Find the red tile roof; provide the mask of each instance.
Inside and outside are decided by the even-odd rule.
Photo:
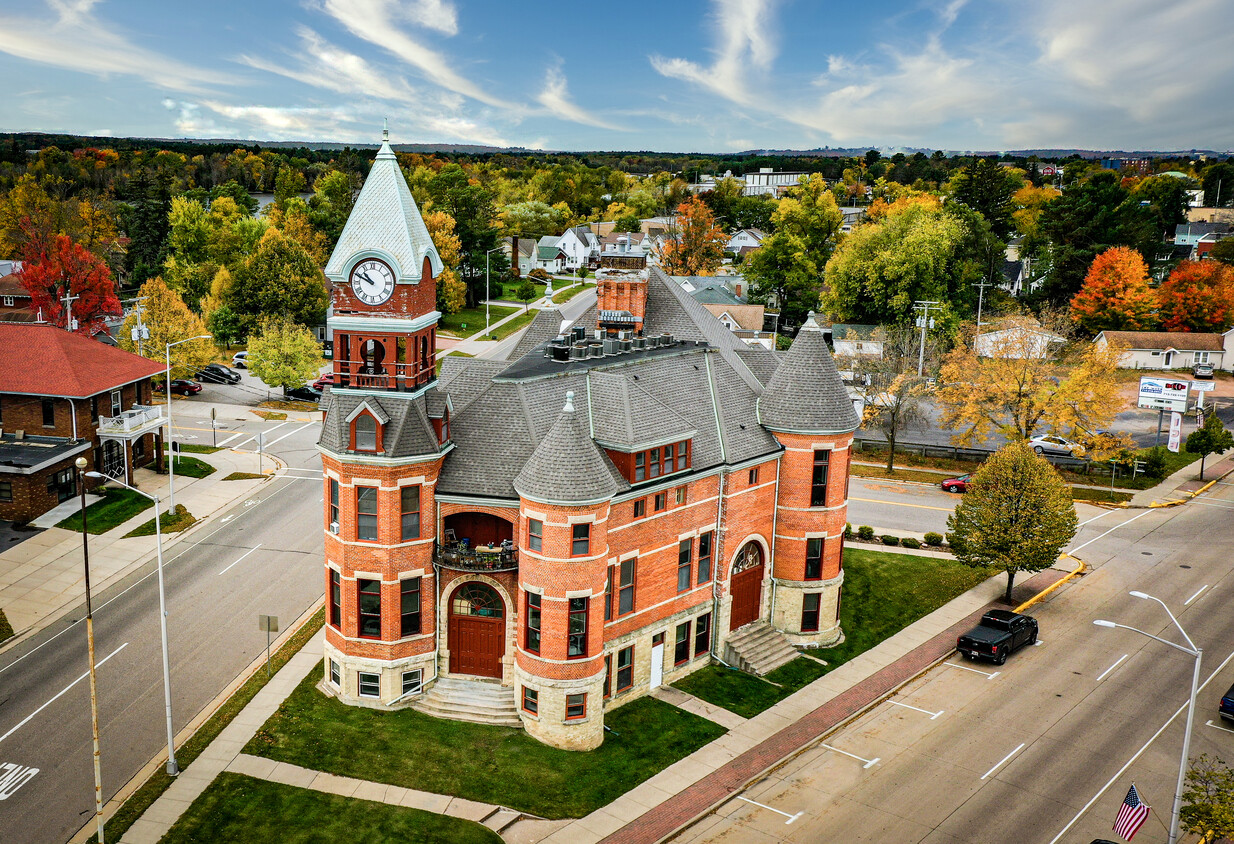
[[[156,362],[50,325],[0,324],[0,360],[5,361],[0,376],[0,393],[84,398],[164,372],[163,366]]]

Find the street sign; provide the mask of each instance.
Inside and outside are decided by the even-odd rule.
[[[263,615],[259,615],[259,630],[270,633],[279,631],[278,616]]]
[[[1172,412],[1171,417],[1168,443],[1167,446],[1168,450],[1175,453],[1179,452],[1181,443],[1182,421],[1182,414],[1179,412]]]
[[[1185,410],[1187,397],[1191,385],[1187,381],[1172,379],[1142,377],[1140,380],[1138,402],[1138,407],[1181,412]]]
[[[1191,383],[1191,390],[1201,393],[1213,391],[1215,388],[1215,382],[1211,381],[1195,381]]]

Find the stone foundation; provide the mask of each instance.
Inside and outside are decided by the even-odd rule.
[[[603,696],[604,670],[589,678],[567,680],[541,678],[529,674],[516,666],[514,668],[516,701],[525,732],[543,743],[560,749],[582,751],[592,750],[600,746],[604,739],[603,718],[604,707]],[[567,720],[567,695],[585,694],[585,716]],[[534,689],[538,695],[537,711],[534,715],[523,708],[523,687]]]
[[[842,570],[838,576],[829,580],[813,581],[774,581],[775,594],[771,626],[784,634],[793,645],[813,645],[821,647],[831,647],[842,642],[844,637],[838,618],[839,603],[844,574]],[[815,631],[802,631],[802,613],[805,595],[821,594],[819,613],[819,629]]]
[[[327,641],[324,647],[324,660],[323,682],[341,701],[348,704],[383,709],[392,707],[401,708],[419,696],[413,695],[403,698],[402,684],[404,672],[421,670],[421,687],[430,683],[436,678],[435,671],[436,652],[432,652],[392,661],[369,659],[345,655]],[[379,695],[375,697],[359,694],[359,673],[378,674]],[[331,661],[339,666],[340,682],[336,685],[331,678]]]

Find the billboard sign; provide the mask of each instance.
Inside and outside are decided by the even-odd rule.
[[[1185,411],[1187,396],[1191,385],[1189,381],[1163,378],[1141,377],[1139,387],[1138,406],[1142,408],[1159,409],[1180,412]]]
[[[1182,414],[1174,411],[1171,415],[1168,444],[1167,447],[1170,452],[1178,453],[1180,449],[1182,425]]]

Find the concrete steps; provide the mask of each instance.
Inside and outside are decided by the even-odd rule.
[[[755,675],[763,676],[797,658],[799,654],[783,635],[771,627],[769,623],[760,620],[747,625],[739,630],[728,640],[725,651],[725,660],[730,664]]]
[[[521,727],[513,688],[502,686],[495,681],[449,677],[438,679],[429,691],[413,705],[416,709],[436,717],[500,726]]]

